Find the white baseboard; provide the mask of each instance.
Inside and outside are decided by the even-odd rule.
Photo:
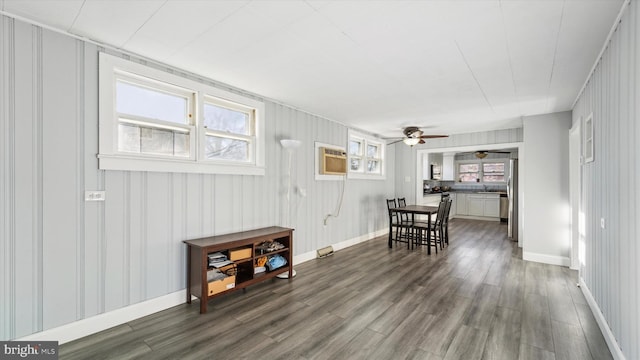
[[[134,320],[179,305],[186,303],[186,290],[181,290],[173,293],[94,316],[40,332],[16,339],[16,341],[57,341],[60,345]],[[335,251],[378,237],[387,233],[388,229],[383,229],[378,231],[340,242],[332,245]],[[294,256],[293,261],[294,265],[302,263],[316,258],[316,251],[306,253]]]
[[[186,301],[186,290],[182,290],[173,293],[111,311],[50,329],[23,337],[15,340],[20,341],[57,341],[62,344],[114,327],[145,316],[185,303]]]
[[[626,359],[613,334],[603,314],[588,287],[581,277],[579,280],[581,290],[584,295],[604,337],[606,342],[613,357],[617,360],[624,360]]]
[[[475,220],[492,221],[499,222],[501,218],[497,217],[488,217],[480,216],[462,215],[457,215],[457,214],[450,216],[450,218],[466,219]]]
[[[388,229],[386,228],[374,232],[333,244],[329,244],[333,247],[334,251],[336,251],[355,245],[359,243],[364,242],[383,235],[388,233]],[[306,253],[300,254],[293,257],[294,266],[314,259],[318,256],[316,251],[311,251]]]
[[[553,265],[556,265],[568,267],[570,266],[570,261],[569,257],[565,257],[552,255],[543,254],[528,252],[523,252],[523,260],[531,261]]]

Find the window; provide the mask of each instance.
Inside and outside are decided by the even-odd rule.
[[[483,171],[482,182],[505,182],[505,162],[495,162],[491,163],[482,163]]]
[[[123,59],[100,53],[99,86],[100,115],[99,169],[126,170],[264,175],[264,103]]]
[[[349,131],[348,148],[349,176],[352,178],[363,178],[370,179],[375,178],[384,179],[383,163],[384,161],[384,149],[383,144],[379,139],[352,131]]]
[[[247,162],[251,159],[252,145],[254,139],[253,128],[253,109],[210,97],[205,98],[204,111],[205,145],[204,154],[206,159],[211,160],[221,160]]]
[[[479,178],[480,164],[478,163],[467,163],[465,164],[459,164],[458,166],[459,182],[479,182]]]
[[[183,89],[165,86],[140,79],[132,78],[122,74],[116,74],[116,111],[118,131],[117,135],[118,143],[117,150],[121,153],[141,154],[180,158],[191,158],[192,153],[193,133],[192,119],[193,93]]]
[[[497,159],[492,159],[487,161],[476,161],[462,160],[457,162],[458,178],[459,182],[484,183],[505,183],[506,179],[505,175],[507,167],[507,160]]]
[[[593,114],[591,114],[585,119],[584,142],[584,162],[586,163],[594,161],[594,131],[593,118]]]

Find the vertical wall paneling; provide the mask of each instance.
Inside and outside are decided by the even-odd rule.
[[[58,326],[75,320],[77,313],[77,249],[77,216],[78,199],[77,192],[80,187],[77,183],[76,168],[77,131],[76,106],[77,97],[76,80],[77,72],[75,40],[62,35],[46,31],[43,36],[43,186],[43,327],[48,328]]]
[[[15,336],[16,309],[15,288],[17,277],[15,262],[15,208],[14,187],[15,183],[14,172],[15,159],[14,150],[14,132],[15,120],[14,107],[15,96],[14,92],[15,80],[15,44],[14,23],[13,19],[4,19],[1,23],[0,44],[3,55],[0,64],[0,83],[2,94],[0,98],[0,138],[2,142],[0,160],[0,224],[2,252],[1,278],[2,284],[2,334],[6,337]]]
[[[637,263],[640,256],[638,228],[638,212],[640,176],[640,147],[637,140],[640,135],[638,104],[640,100],[640,53],[638,20],[640,5],[636,0],[630,2],[577,103],[573,111],[573,121],[594,113],[595,160],[582,166],[583,189],[581,203],[585,221],[585,254],[581,268],[580,276],[597,305],[596,314],[600,312],[622,353],[628,359],[640,358],[639,332],[640,320],[640,268]],[[601,219],[605,219],[605,228],[600,227]]]
[[[42,29],[31,25],[30,29],[32,46],[32,82],[31,86],[32,106],[32,133],[30,139],[32,144],[33,154],[31,163],[32,171],[32,210],[32,252],[30,256],[34,275],[31,281],[32,285],[32,297],[26,302],[31,304],[33,315],[32,328],[28,332],[25,328],[25,334],[43,329],[43,234],[43,228],[42,224],[43,218],[43,131],[43,88],[42,83],[43,79],[42,44]]]
[[[98,68],[85,64],[97,64],[97,49],[95,45],[83,43],[83,71],[82,98],[80,102],[83,112],[80,117],[84,131],[82,159],[84,172],[82,187],[78,189],[81,195],[84,190],[104,190],[103,171],[98,170],[97,152],[98,148],[98,121],[96,112],[98,96],[97,90]],[[104,311],[102,294],[104,281],[102,269],[103,260],[101,256],[104,243],[103,225],[104,221],[104,202],[85,202],[83,223],[84,231],[82,235],[84,246],[84,251],[82,255],[84,263],[84,288],[83,317],[93,316]],[[107,198],[112,194],[106,194]]]
[[[76,232],[75,236],[76,242],[76,300],[77,304],[76,309],[76,319],[81,319],[85,317],[85,278],[86,274],[85,261],[85,211],[84,194],[83,190],[85,182],[84,156],[85,152],[84,129],[85,101],[84,60],[84,42],[76,39],[75,43],[76,85],[75,83],[76,92],[76,112],[75,116],[76,126],[75,142],[76,146],[75,152],[76,198],[77,205],[76,210]]]
[[[302,146],[293,153],[291,202],[286,205],[295,233],[294,256],[387,228],[383,198],[393,194],[394,179],[390,169],[386,181],[348,180],[340,214],[323,225],[324,216],[336,212],[343,181],[315,181],[314,141],[346,146],[347,128],[338,123],[266,100],[266,176],[249,176],[103,171],[98,169],[98,55],[100,47],[0,15],[0,147],[0,242],[2,261],[0,265],[0,340],[21,337],[179,291],[185,287],[185,239],[282,224],[285,212],[285,173],[289,158],[278,141],[284,137],[302,140]],[[84,202],[84,190],[105,190],[104,202]],[[113,50],[107,50],[112,54],[141,63],[148,62]],[[189,78],[216,86],[215,82],[186,74]],[[166,67],[149,61],[149,66],[166,71]],[[306,189],[306,196],[301,196],[299,188]],[[387,150],[392,158],[396,152]]]
[[[35,106],[32,95],[35,74],[33,64],[33,34],[29,25],[17,22],[14,28],[14,59],[27,58],[27,61],[15,61],[13,65],[14,79],[12,84],[14,93],[13,120],[13,170],[14,198],[13,202],[14,220],[15,251],[12,255],[15,259],[15,273],[22,279],[38,279],[37,274],[38,268],[36,264],[38,258],[33,255],[38,253],[36,236],[38,223],[32,209],[36,196],[34,184],[38,182],[34,176],[34,162],[37,150],[34,146],[33,138]],[[38,326],[38,312],[33,312],[39,290],[36,280],[34,286],[15,286],[13,295],[15,304],[15,334],[28,334],[33,326]],[[20,262],[16,259],[26,259]]]

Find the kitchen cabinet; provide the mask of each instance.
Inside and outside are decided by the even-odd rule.
[[[499,218],[500,214],[500,198],[498,193],[455,193],[455,215],[480,217],[495,218]]]
[[[455,173],[454,158],[454,154],[448,155],[449,154],[444,154],[442,160],[442,180],[449,181],[454,181]]]
[[[495,197],[494,198],[491,193],[491,195],[487,195],[487,196],[484,201],[484,216],[491,217],[499,217],[500,215],[500,200],[499,195]]]
[[[468,215],[473,216],[484,216],[484,201],[485,203],[484,195],[469,194],[467,197],[467,211]]]
[[[441,200],[441,194],[425,194],[423,197],[423,201],[421,205],[432,206],[438,206]]]
[[[456,214],[459,215],[468,215],[467,206],[467,198],[468,194],[462,193],[457,193],[456,196]]]

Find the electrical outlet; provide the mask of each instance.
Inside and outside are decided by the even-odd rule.
[[[104,201],[105,199],[105,191],[85,191],[85,201]]]
[[[605,218],[601,218],[600,221],[600,225],[602,229],[605,229]]]

